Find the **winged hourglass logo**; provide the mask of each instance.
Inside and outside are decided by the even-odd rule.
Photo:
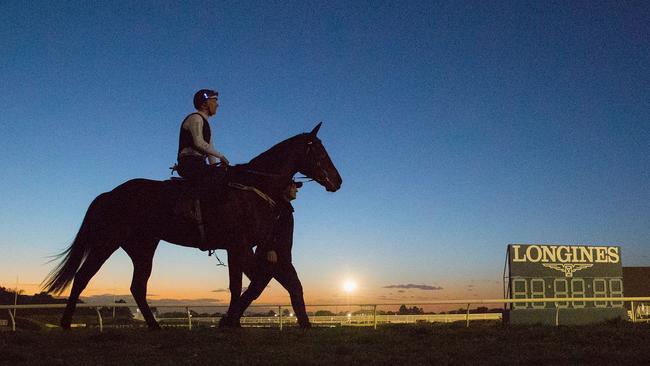
[[[573,273],[583,269],[589,268],[593,266],[593,264],[570,264],[550,263],[543,263],[543,266],[549,268],[564,272],[566,277],[573,277]]]

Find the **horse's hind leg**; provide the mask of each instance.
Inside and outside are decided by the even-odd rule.
[[[122,246],[132,260],[134,267],[133,277],[130,289],[133,296],[147,324],[150,329],[161,329],[157,321],[156,321],[146,300],[147,284],[151,273],[153,256],[159,241],[158,239],[149,239],[141,241],[132,241]]]
[[[117,245],[98,245],[91,250],[80,269],[75,273],[73,284],[61,322],[61,327],[64,329],[69,329],[71,324],[72,316],[75,310],[77,302],[81,293],[86,287],[91,278],[95,275],[103,264],[119,246]]]

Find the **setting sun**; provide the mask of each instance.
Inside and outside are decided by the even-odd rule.
[[[345,292],[350,292],[354,291],[357,287],[357,283],[351,280],[348,280],[344,282],[343,287],[343,288]]]

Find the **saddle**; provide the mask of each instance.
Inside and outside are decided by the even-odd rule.
[[[196,243],[199,248],[204,251],[211,249],[206,232],[206,224],[204,221],[205,215],[202,207],[213,205],[217,203],[216,197],[225,183],[225,170],[222,174],[206,177],[199,179],[188,179],[180,177],[173,177],[169,180],[175,182],[180,188],[180,193],[173,206],[173,213],[180,221],[196,227],[197,235],[198,238]]]

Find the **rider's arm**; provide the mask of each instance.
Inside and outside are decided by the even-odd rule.
[[[217,162],[217,158],[211,155],[208,155],[208,160],[209,164],[216,164]],[[209,144],[212,149],[216,151],[216,149],[214,149],[214,146],[212,140],[212,136],[209,142]]]
[[[219,159],[223,165],[227,166],[231,165],[230,164],[227,158],[223,155],[219,158]],[[208,159],[210,164],[216,164],[216,158],[210,155],[209,154]],[[211,143],[209,143],[212,149],[216,151],[212,142],[212,136],[210,142]]]
[[[224,155],[215,149],[211,142],[206,142],[202,133],[203,127],[203,121],[200,117],[196,116],[198,118],[192,118],[195,116],[190,116],[186,122],[188,129],[192,135],[194,147],[201,152],[208,155],[210,157],[217,158],[221,160],[225,159]]]

